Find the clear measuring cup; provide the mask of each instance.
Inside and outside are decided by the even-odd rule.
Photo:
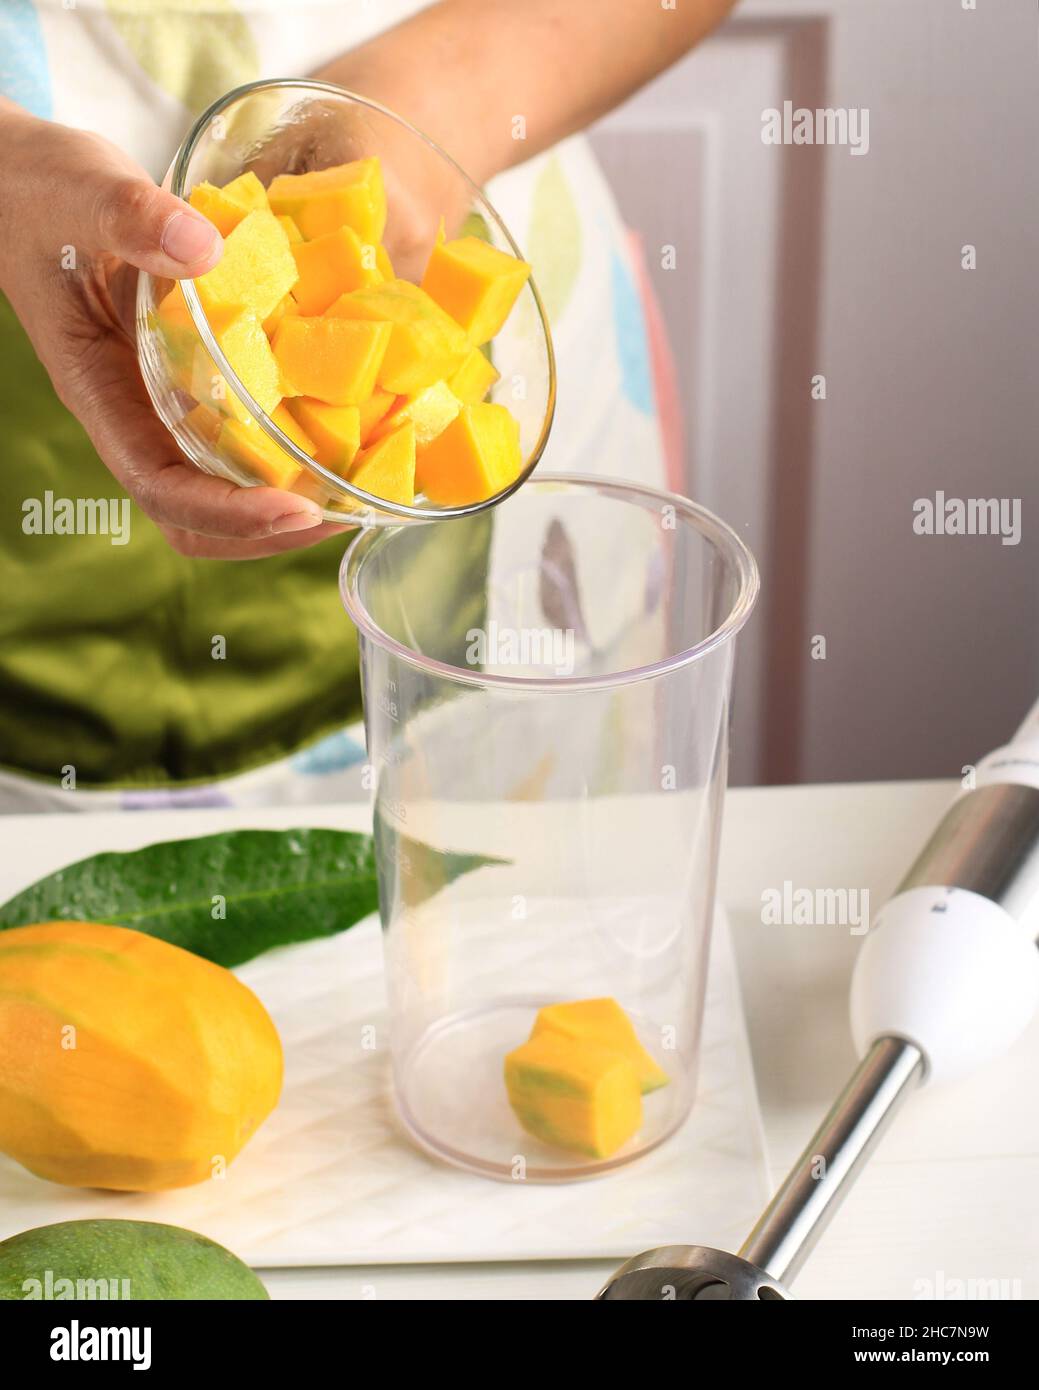
[[[571,476],[536,479],[492,512],[451,523],[362,533],[344,558],[340,584],[347,610],[359,629],[397,1106],[413,1139],[447,1160],[489,1175],[546,1180],[587,1176],[623,1163],[660,1143],[682,1123],[694,1100],[722,800],[726,778],[728,712],[735,637],[753,608],[759,580],[752,556],[734,532],[702,507],[635,484]],[[600,1160],[548,1144],[524,1131],[510,1106],[503,1076],[504,1055],[525,1041],[542,1005],[603,997],[617,1000],[670,1081],[644,1098],[642,1128],[620,1151]]]

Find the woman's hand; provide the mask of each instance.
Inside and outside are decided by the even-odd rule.
[[[255,558],[310,544],[344,528],[325,524],[316,503],[274,488],[245,488],[205,474],[182,456],[152,407],[139,372],[135,348],[134,305],[138,269],[166,278],[190,278],[203,273],[219,261],[223,243],[215,228],[186,204],[155,185],[139,166],[102,138],[38,119],[0,99],[0,285],[28,333],[61,401],[81,421],[104,463],[137,504],[157,523],[173,547],[185,555],[218,558]]]

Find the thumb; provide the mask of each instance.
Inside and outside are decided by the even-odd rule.
[[[218,230],[200,213],[143,175],[125,174],[104,179],[99,185],[90,214],[88,234],[95,250],[109,253],[156,277],[176,279],[192,278],[212,268],[222,256],[223,242]]]

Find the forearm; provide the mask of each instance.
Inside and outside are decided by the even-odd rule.
[[[443,0],[325,67],[319,75],[390,105],[440,142],[480,181],[537,153],[598,118],[682,56],[724,18],[736,0],[676,0],[674,9],[664,8],[658,0]]]

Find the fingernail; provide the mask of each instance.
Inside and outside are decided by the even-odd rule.
[[[309,507],[281,515],[273,521],[270,528],[272,534],[280,534],[308,529],[320,524],[323,519],[321,511],[315,507]]]
[[[183,264],[190,264],[204,258],[211,251],[219,233],[206,219],[192,212],[175,212],[166,223],[161,240],[162,251],[170,258]]]

